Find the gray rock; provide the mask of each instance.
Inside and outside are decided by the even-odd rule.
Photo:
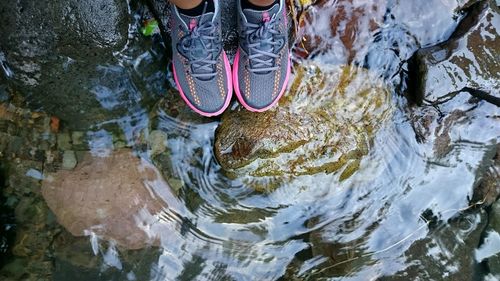
[[[57,145],[60,150],[70,150],[72,147],[71,142],[71,138],[68,132],[62,132],[57,135]]]
[[[74,151],[67,150],[65,151],[64,152],[63,157],[62,168],[66,170],[71,170],[75,168],[77,164],[77,162],[76,155]]]
[[[168,137],[166,133],[160,130],[154,130],[150,132],[148,140],[149,145],[151,152],[152,155],[156,155],[165,152],[166,148],[166,141]]]
[[[125,74],[119,71],[111,71],[106,67],[97,67],[97,65],[106,65],[115,60],[113,53],[121,50],[127,42],[129,17],[127,2],[118,0],[62,1],[46,1],[1,1],[0,6],[0,37],[2,41],[0,52],[3,68],[3,76],[7,76],[32,107],[41,108],[68,122],[67,127],[80,128],[87,128],[98,120],[104,120],[108,112],[101,107],[100,103],[106,92],[92,82],[104,77],[110,92]],[[116,95],[115,100],[125,99],[128,92],[122,91],[123,95]]]
[[[72,145],[73,143],[73,148],[77,150],[87,150],[88,148],[85,141],[85,133],[80,131],[74,131],[71,133]]]
[[[57,53],[75,59],[86,58],[90,55],[95,55],[102,50],[112,51],[114,48],[123,46],[126,42],[127,36],[127,26],[128,22],[126,2],[117,0],[92,0],[83,2],[75,0],[69,1],[3,1],[0,5],[0,15],[1,21],[0,36],[5,39],[2,46],[8,61],[22,62],[18,65],[9,64],[16,76],[18,71],[26,73],[32,73],[39,77],[42,75],[33,59],[54,59]],[[29,84],[29,77],[22,81]]]

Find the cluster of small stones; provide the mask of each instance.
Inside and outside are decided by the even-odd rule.
[[[87,132],[67,130],[58,117],[48,115],[42,112],[35,112],[21,107],[22,102],[13,101],[10,97],[18,97],[13,91],[9,89],[9,98],[0,103],[0,163],[5,173],[6,178],[5,187],[0,190],[5,201],[1,203],[6,207],[14,211],[15,219],[15,241],[9,241],[12,256],[0,270],[0,280],[52,280],[54,255],[55,253],[73,243],[83,245],[70,234],[61,225],[60,214],[54,214],[47,204],[47,200],[65,200],[55,197],[43,197],[43,184],[49,178],[54,179],[52,175],[60,173],[71,175],[79,165],[88,162],[89,149]],[[151,144],[156,152],[164,151],[162,137],[155,132],[152,137]],[[126,248],[144,248],[136,243],[147,242],[147,237],[142,236],[128,244],[127,240],[121,244]],[[121,162],[127,164],[138,164],[140,160],[128,152],[121,155],[131,155]],[[113,141],[114,148],[126,147],[125,141],[120,137],[115,137]],[[84,235],[83,229],[90,226],[84,225],[75,235],[80,236]],[[87,237],[82,242],[90,249]],[[77,188],[81,186],[82,182],[74,182]],[[119,174],[110,176],[120,178]],[[123,174],[129,174],[128,168]],[[92,255],[88,255],[87,259],[92,259]]]
[[[40,189],[44,171],[54,170],[58,168],[62,160],[63,152],[57,149],[57,133],[54,129],[55,119],[45,114],[26,110],[7,102],[0,103],[0,162],[4,163],[5,171],[7,179],[6,186],[2,191],[6,206],[14,210],[16,223],[16,236],[12,248],[13,259],[1,269],[0,274],[1,279],[8,280],[26,280],[49,279],[52,272],[51,258],[49,250],[54,237],[63,230],[56,223],[41,195]]]

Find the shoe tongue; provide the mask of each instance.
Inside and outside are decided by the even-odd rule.
[[[193,30],[197,26],[203,23],[208,21],[212,21],[214,15],[213,11],[209,13],[206,13],[202,15],[193,17],[189,16],[179,13],[181,18],[186,24],[189,30]],[[192,52],[191,53],[192,57],[197,59],[206,58],[207,56],[207,51],[205,47],[200,40],[194,40],[193,43],[195,44]],[[198,73],[210,73],[210,71],[205,69],[201,70],[197,69],[193,69]]]
[[[247,20],[247,22],[255,24],[260,24],[267,21],[270,21],[273,15],[277,14],[279,11],[279,4],[276,4],[267,10],[262,10],[244,9],[243,12],[244,13]],[[272,52],[274,51],[274,47],[270,44],[266,44],[264,40],[260,42],[258,49],[262,50],[263,51]]]
[[[248,22],[256,24],[261,23],[261,22],[270,20],[272,16],[278,12],[279,12],[279,4],[276,4],[267,10],[263,10],[244,9],[243,12]]]
[[[199,22],[203,23],[207,21],[211,21],[213,19],[214,15],[214,13],[212,12],[201,15],[192,17],[193,16],[188,16],[181,13],[179,13],[179,15],[183,22],[186,23],[187,26],[189,30],[192,30],[195,26],[199,25]]]

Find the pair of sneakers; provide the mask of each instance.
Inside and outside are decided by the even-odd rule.
[[[237,0],[239,43],[232,70],[228,59],[223,49],[221,23],[221,7],[217,0],[207,0],[214,1],[215,12],[206,12],[207,2],[203,14],[193,17],[181,14],[176,7],[172,4],[172,29],[173,71],[175,81],[182,97],[189,107],[199,114],[209,117],[221,114],[228,106],[232,97],[233,87],[239,101],[246,109],[256,112],[262,112],[274,106],[283,94],[286,88],[291,69],[288,45],[288,33],[285,0],[280,0],[268,10],[242,9],[241,0]]]

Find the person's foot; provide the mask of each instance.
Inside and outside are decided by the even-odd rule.
[[[219,115],[226,109],[230,102],[233,88],[230,65],[222,46],[221,19],[221,12],[217,1],[208,4],[203,0],[204,8],[202,14],[197,16],[189,16],[182,14],[176,6],[172,4],[172,32],[173,72],[175,81],[181,96],[190,108],[201,115],[209,117]],[[209,6],[213,7],[212,11],[206,10]]]
[[[239,47],[233,65],[233,81],[238,99],[242,105],[250,111],[259,112],[265,111],[275,105],[286,89],[291,69],[288,44],[288,30],[285,0],[280,0],[268,10],[258,10],[242,8],[241,2],[246,0],[238,0],[237,8],[238,16],[238,31],[240,35]]]

